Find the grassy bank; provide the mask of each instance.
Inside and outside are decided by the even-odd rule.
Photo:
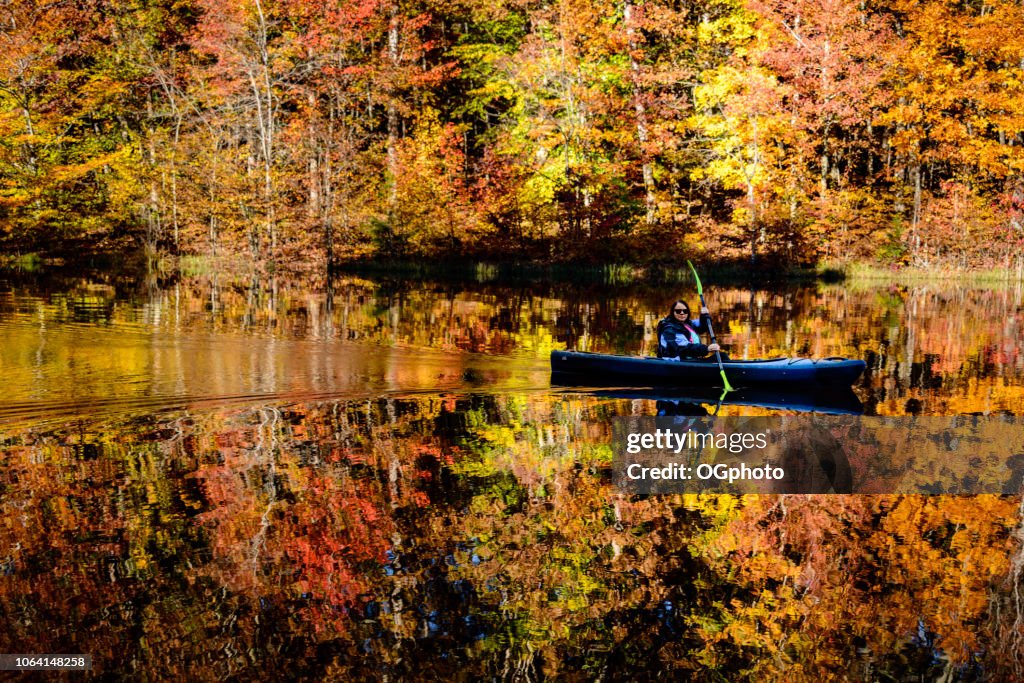
[[[462,283],[500,283],[509,285],[539,283],[572,283],[591,286],[665,285],[690,285],[694,280],[686,263],[548,263],[532,261],[414,260],[403,261],[363,260],[335,264],[331,269],[334,275],[352,275],[380,280],[402,280]],[[1024,282],[1024,267],[998,268],[894,268],[868,262],[826,263],[813,267],[790,267],[780,263],[762,263],[754,267],[747,261],[710,261],[706,259],[694,261],[705,284],[728,286],[763,286],[767,284],[802,284],[816,282],[872,286],[881,284],[912,285],[939,283],[972,286],[1001,286]],[[305,263],[299,268],[267,268],[238,257],[212,257],[203,255],[161,256],[148,259],[140,253],[91,254],[86,258],[68,260],[42,256],[36,253],[0,254],[0,269],[25,273],[41,273],[49,271],[82,272],[124,272],[162,279],[178,277],[252,277],[256,272],[261,277],[325,277],[323,265]]]
[[[885,282],[897,284],[918,284],[934,282],[953,282],[966,285],[1005,285],[1024,281],[1024,269],[1018,267],[1004,268],[919,268],[911,267],[891,268],[869,263],[857,262],[848,264],[834,264],[822,267],[841,275],[841,280],[874,283]]]
[[[33,252],[34,253],[12,254],[0,254],[0,269],[20,271],[30,273],[39,271],[44,265],[44,261],[40,255]]]

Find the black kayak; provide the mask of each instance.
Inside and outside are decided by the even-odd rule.
[[[675,361],[653,358],[564,351],[551,351],[552,383],[567,385],[606,386],[612,385],[627,386],[662,385],[712,387],[722,387],[722,380],[718,365],[713,357],[708,359]],[[767,360],[729,360],[723,362],[727,377],[733,387],[809,388],[815,386],[851,386],[863,372],[866,366],[865,361],[840,358],[811,359],[803,358],[780,358]]]

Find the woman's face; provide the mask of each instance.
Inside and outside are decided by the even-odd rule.
[[[689,310],[687,305],[682,303],[675,303],[673,310],[673,314],[675,319],[683,321],[689,318]]]

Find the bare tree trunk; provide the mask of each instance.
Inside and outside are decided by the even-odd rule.
[[[757,260],[757,243],[765,239],[764,227],[760,223],[757,208],[755,180],[760,164],[759,132],[756,117],[752,117],[753,139],[751,159],[751,169],[746,175],[747,197],[750,214],[749,220],[751,237],[751,265],[755,264]]]
[[[30,172],[33,176],[37,174],[38,170],[38,156],[34,140],[36,135],[33,124],[30,106],[31,96],[26,89],[21,89],[17,96],[20,103],[25,124],[25,128],[28,138],[23,144],[23,157]]]
[[[307,162],[308,170],[308,192],[306,213],[309,220],[316,221],[320,218],[320,194],[321,182],[320,157],[326,145],[322,144],[321,138],[318,132],[318,127],[315,123],[307,127],[307,134],[309,138],[309,153]],[[316,96],[310,92],[307,97],[307,104],[311,112],[316,111]]]
[[[750,261],[752,265],[756,263],[757,259],[758,223],[756,208],[756,196],[752,179],[748,179],[747,186],[747,198],[750,209],[750,231],[751,235],[750,242],[751,252]]]
[[[913,206],[912,227],[916,232],[920,218],[921,213],[922,195],[921,166],[919,161],[915,163],[913,174],[914,174],[914,193]]]
[[[184,121],[184,116],[173,79],[159,63],[152,51],[147,50],[147,55],[153,74],[158,82],[170,107],[175,122],[171,153],[169,160],[170,167],[171,203],[171,212],[174,246],[176,252],[180,252],[179,216],[177,184],[177,163],[180,141],[181,128]]]
[[[160,195],[156,179],[155,170],[150,179],[149,196],[149,205],[146,211],[146,226],[145,249],[148,257],[154,257],[158,243],[162,235]],[[148,148],[147,152],[149,167],[154,170],[157,165],[157,157],[155,139],[155,131],[151,123],[148,128]],[[152,96],[147,99],[147,112],[150,123],[155,119],[153,108]]]
[[[171,158],[171,186],[173,237],[176,252],[180,252],[179,228],[178,205],[177,182],[177,154],[180,142],[180,132],[182,121],[182,115],[178,110],[176,104],[171,106],[173,106],[176,119]]]
[[[333,103],[329,107],[328,124],[326,134],[326,142],[321,173],[323,178],[323,182],[321,194],[321,214],[323,216],[325,243],[326,266],[330,269],[333,259],[334,245],[334,228],[333,224],[334,210],[334,193],[332,156],[331,152],[334,145],[335,135],[335,109]]]
[[[389,176],[388,209],[389,219],[394,212],[397,202],[397,177],[398,169],[397,146],[399,138],[399,119],[395,101],[397,93],[393,91],[387,105],[387,161]],[[390,15],[388,34],[388,60],[393,68],[397,68],[399,60],[399,51],[400,31],[397,2],[391,2]]]
[[[870,120],[867,123],[867,134],[868,138],[867,151],[867,175],[869,184],[873,182],[874,168],[874,142],[873,127]]]
[[[822,147],[821,164],[820,187],[820,197],[824,205],[828,188],[827,182],[829,167],[829,152],[828,139],[830,123],[826,118],[822,131]],[[829,73],[827,68],[823,66],[821,70],[821,89],[823,97],[829,91]],[[830,42],[826,39],[823,46],[824,52],[824,59],[827,60],[830,52]]]
[[[624,9],[624,22],[626,30],[632,85],[632,95],[636,119],[637,137],[641,162],[646,201],[646,222],[649,226],[656,222],[656,207],[655,184],[653,168],[648,150],[648,141],[649,137],[646,119],[646,111],[642,96],[640,80],[640,68],[636,56],[637,47],[634,24],[634,5],[627,0]]]
[[[827,194],[827,178],[829,167],[829,157],[827,149],[827,141],[822,144],[824,144],[823,152],[820,159],[820,166],[819,195],[821,200],[824,201]]]
[[[269,238],[271,258],[276,250],[277,240],[275,222],[273,180],[273,164],[275,129],[275,120],[268,38],[268,23],[260,0],[254,0],[258,19],[256,38],[259,55],[259,75],[253,69],[249,69],[249,80],[256,101],[264,176],[263,182],[265,209],[265,220],[266,232]]]

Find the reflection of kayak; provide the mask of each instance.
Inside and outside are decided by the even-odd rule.
[[[716,360],[671,361],[650,357],[637,357],[562,351],[551,351],[552,381],[559,384],[594,385],[624,384],[641,385],[649,384],[709,387],[722,386],[722,380]],[[724,361],[724,369],[733,387],[768,386],[806,387],[818,385],[849,387],[863,372],[866,365],[864,361],[841,358],[829,358],[817,360],[802,358],[781,358],[772,360]]]
[[[682,390],[660,389],[610,389],[587,392],[599,397],[626,399],[644,399],[657,401],[659,410],[668,415],[688,415],[699,414],[690,409],[702,405],[716,405],[721,398],[722,405],[744,405],[776,410],[858,415],[863,413],[863,404],[849,387],[823,387],[814,392],[782,391],[767,389],[743,389],[726,393],[723,398],[720,390],[686,389]]]

